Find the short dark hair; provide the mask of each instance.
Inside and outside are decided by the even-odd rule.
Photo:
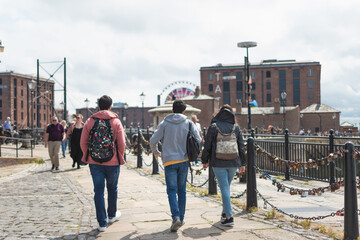
[[[176,113],[183,113],[181,112],[185,111],[186,108],[186,104],[181,100],[175,100],[173,103],[173,112]]]
[[[111,107],[112,103],[112,101],[111,97],[107,96],[108,95],[104,95],[99,99],[98,100],[98,105],[100,110],[107,110]]]

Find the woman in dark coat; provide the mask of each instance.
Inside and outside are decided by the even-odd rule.
[[[221,224],[225,226],[232,226],[234,223],[232,212],[230,196],[230,185],[238,168],[241,173],[245,172],[246,157],[245,152],[244,143],[241,131],[239,127],[235,122],[235,117],[231,107],[228,105],[224,105],[220,110],[218,114],[213,118],[205,138],[204,148],[202,154],[202,159],[203,167],[207,168],[210,163],[221,190],[221,193],[223,205],[223,210],[221,214]],[[218,134],[222,134],[219,137],[226,136],[232,137],[232,141],[227,142],[225,149],[229,145],[233,145],[232,152],[228,148],[224,155],[220,148],[217,149],[217,145],[221,145],[218,141]]]
[[[76,167],[75,166],[76,163],[77,165],[78,170],[82,164],[81,159],[83,155],[83,153],[80,147],[80,143],[81,135],[84,124],[83,120],[82,122],[83,117],[81,114],[77,114],[75,123],[72,124],[67,132],[67,136],[70,140],[70,155],[73,159],[73,163],[72,167]]]

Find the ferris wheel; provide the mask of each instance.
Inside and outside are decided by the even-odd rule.
[[[176,99],[180,99],[187,96],[192,95],[194,95],[194,90],[196,86],[194,83],[187,81],[177,81],[170,84],[165,87],[160,95],[164,95],[162,94],[166,93],[168,94],[165,97],[165,103]]]

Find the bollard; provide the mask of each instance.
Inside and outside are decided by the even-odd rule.
[[[354,146],[350,141],[345,144],[345,176],[344,199],[345,206],[344,211],[344,239],[356,239],[359,237],[358,220],[357,194],[356,178],[355,167],[355,162],[353,158],[353,154]]]
[[[258,206],[257,202],[257,198],[256,187],[257,189],[256,182],[255,159],[255,151],[254,144],[255,142],[253,137],[249,137],[247,141],[247,171],[246,169],[247,175],[247,193],[246,191],[247,197],[247,211],[249,211],[252,207],[256,207]]]
[[[335,174],[335,162],[333,161],[331,161],[329,165],[329,175],[330,173],[329,179],[329,183],[332,184],[336,183]],[[334,130],[332,129],[330,129],[329,142],[329,151],[330,153],[334,153]]]
[[[16,156],[18,159],[18,139],[15,140],[16,146]]]
[[[217,185],[215,179],[215,175],[213,171],[211,166],[209,164],[209,186],[208,191],[209,195],[216,195],[217,193]]]
[[[159,168],[158,163],[154,155],[155,154],[152,154],[153,158],[153,162],[152,166],[153,164],[153,169],[152,174],[154,175],[155,174],[159,174]]]
[[[31,139],[31,157],[33,157],[33,150],[34,144],[33,143],[33,139]]]
[[[138,129],[138,142],[137,151],[138,149],[137,154],[137,168],[142,168],[142,160],[143,162],[142,153],[141,145],[142,139],[140,129],[139,127]]]
[[[289,157],[289,133],[288,129],[285,129],[285,149],[284,147],[285,153],[285,158],[288,162],[290,160]],[[289,166],[290,165],[286,164],[285,173],[285,179],[283,180],[290,180],[290,173]]]

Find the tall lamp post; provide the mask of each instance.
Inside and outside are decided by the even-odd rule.
[[[245,66],[246,76],[246,81],[247,85],[246,89],[247,95],[248,115],[248,130],[251,130],[252,126],[251,125],[251,84],[249,80],[250,79],[249,68],[248,49],[249,48],[258,46],[256,42],[247,41],[245,42],[240,42],[236,45],[241,48],[246,48]]]
[[[65,105],[63,101],[60,103],[60,105],[61,107],[64,112],[64,107]],[[63,116],[65,116],[63,119],[63,120],[67,120],[66,119],[66,114],[63,114]]]
[[[284,91],[285,92],[281,92],[281,96],[283,107],[283,131],[285,131],[286,125],[286,120],[285,116],[286,112],[285,110],[286,100],[287,93]]]
[[[145,96],[144,92],[143,91],[140,95],[140,96],[142,103],[142,129],[144,129],[145,128],[144,123],[144,102],[146,94]]]
[[[31,92],[31,101],[30,99],[31,105],[31,129],[33,129],[33,122],[34,118],[33,113],[34,104],[33,103],[34,97],[34,93],[36,85],[36,83],[32,78],[32,80],[28,82],[28,86]]]
[[[86,108],[86,119],[88,119],[89,107],[90,101],[87,97],[84,101]]]

